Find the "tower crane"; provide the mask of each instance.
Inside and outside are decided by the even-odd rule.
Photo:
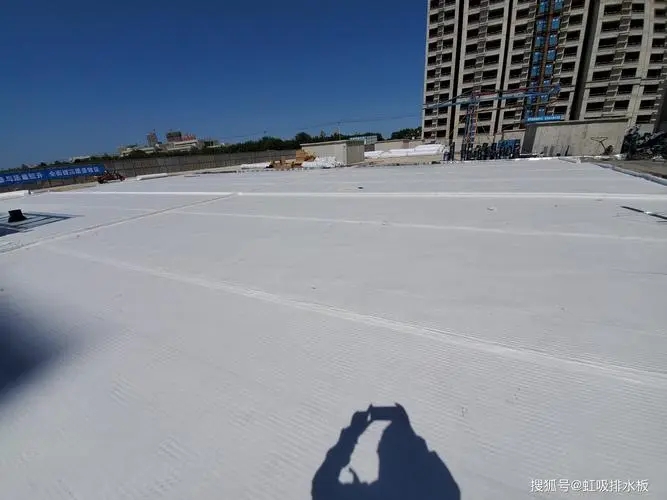
[[[553,85],[540,88],[523,88],[508,90],[498,90],[490,92],[474,92],[460,95],[444,101],[429,103],[424,104],[424,110],[447,108],[457,106],[466,106],[464,138],[461,151],[466,151],[474,142],[477,131],[477,114],[480,102],[497,101],[515,99],[524,103],[522,120],[523,124],[550,121],[560,121],[564,119],[564,115],[546,114],[546,105],[560,93],[560,85]],[[534,106],[538,106],[538,114],[533,113]]]

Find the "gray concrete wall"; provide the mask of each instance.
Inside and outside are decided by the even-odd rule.
[[[410,140],[387,140],[385,141],[380,141],[375,144],[375,151],[386,151],[394,149],[405,149],[409,148]]]
[[[270,162],[274,160],[295,158],[296,150],[285,150],[283,151],[271,151],[209,155],[196,155],[114,160],[94,163],[103,163],[108,170],[115,170],[127,177],[160,173],[173,173],[197,170],[204,170],[255,163]],[[38,183],[31,183],[12,185],[0,188],[0,192],[10,191],[20,189],[40,189],[94,181],[94,177],[83,177],[61,180],[55,180]],[[81,163],[76,166],[84,166],[86,163]]]
[[[201,155],[160,157],[141,159],[128,159],[105,162],[106,167],[111,170],[116,170],[129,177],[132,176],[159,173],[174,173],[184,171],[201,170],[256,163],[269,162],[282,158],[294,158],[297,150],[287,150],[283,151],[268,151],[249,153],[239,153],[212,155]]]
[[[583,155],[603,155],[603,149],[600,143],[592,139],[607,137],[604,141],[605,146],[613,145],[614,153],[619,153],[622,145],[624,135],[629,127],[629,120],[621,118],[602,121],[575,121],[535,125],[528,126],[525,135],[522,147],[522,152],[542,154],[546,156],[554,156],[558,154],[574,156]]]
[[[365,158],[364,151],[365,153],[365,147],[363,143],[352,143],[347,145],[347,160],[344,164],[349,165],[364,162]]]
[[[344,141],[332,141],[319,143],[303,144],[302,148],[308,152],[318,157],[335,157],[336,160],[346,165],[363,162],[364,158],[365,144],[360,141]]]

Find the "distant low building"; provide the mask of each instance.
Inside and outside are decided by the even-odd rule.
[[[380,138],[376,135],[366,135],[364,136],[358,136],[349,138],[349,140],[356,141],[362,141],[365,145],[377,143],[379,139]]]
[[[190,151],[202,148],[202,142],[196,139],[191,139],[189,140],[185,140],[170,142],[163,144],[161,149],[168,152],[181,152]]]
[[[69,163],[74,163],[78,161],[78,162],[85,161],[91,159],[91,157],[90,155],[86,155],[84,156],[80,156],[70,157],[69,159]]]
[[[134,152],[142,152],[148,155],[155,154],[158,150],[154,147],[141,147],[134,145],[132,146],[128,146],[119,149],[119,156],[126,157],[130,155]]]

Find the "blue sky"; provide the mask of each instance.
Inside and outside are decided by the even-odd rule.
[[[231,142],[267,135],[290,137],[300,130],[316,133],[333,130],[337,125],[321,125],[339,121],[374,120],[340,125],[343,132],[375,130],[385,133],[407,126],[418,126],[422,99],[426,4],[424,0],[341,0],[243,1],[205,0],[148,2],[119,0],[112,2],[26,0],[4,3],[0,23],[0,131],[0,168],[101,152],[110,152],[124,144],[145,142],[146,133],[155,128],[161,137],[170,128]]]

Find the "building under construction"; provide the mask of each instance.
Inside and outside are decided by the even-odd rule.
[[[637,125],[645,131],[651,131],[658,126],[667,75],[665,33],[665,0],[636,1],[628,0],[429,0],[426,57],[423,126],[423,139],[460,144],[523,138],[526,124],[575,120],[609,120],[627,118],[627,125]]]

